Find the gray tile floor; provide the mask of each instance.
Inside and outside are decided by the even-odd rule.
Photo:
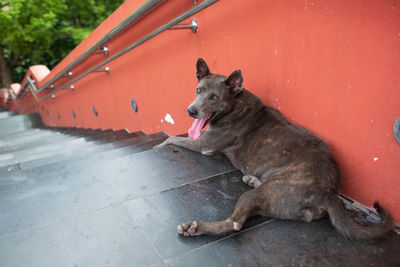
[[[0,113],[0,155],[9,154],[16,160],[0,167],[0,267],[35,266],[226,266],[400,266],[400,237],[394,232],[385,239],[372,242],[348,241],[333,229],[327,219],[307,223],[258,217],[253,218],[246,223],[243,231],[222,237],[205,236],[188,238],[181,237],[176,232],[176,224],[190,220],[214,221],[226,218],[231,212],[239,196],[250,188],[241,181],[241,173],[233,168],[227,159],[220,155],[206,157],[177,147],[167,147],[157,151],[151,150],[152,146],[166,138],[161,134],[149,136],[142,134],[131,136],[121,133],[104,133],[73,130],[33,130],[21,119],[11,118]],[[70,142],[71,138],[84,139],[80,146],[70,146],[71,154],[58,145],[63,142]],[[52,151],[52,156],[29,157],[30,150],[33,156],[40,151]],[[20,152],[24,147],[28,148],[24,154]],[[59,140],[53,143],[48,141],[53,138]],[[8,127],[6,132],[1,132],[4,126]]]

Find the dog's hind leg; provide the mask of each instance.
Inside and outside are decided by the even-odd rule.
[[[205,234],[214,235],[220,235],[229,233],[235,231],[239,231],[242,227],[247,218],[252,216],[264,214],[264,210],[267,204],[263,192],[258,189],[263,189],[259,187],[246,192],[239,198],[233,213],[228,219],[223,221],[213,222],[197,222],[197,221],[182,223],[177,226],[178,233],[185,236],[196,236]]]
[[[255,188],[261,185],[262,184],[261,179],[260,181],[257,177],[250,175],[245,175],[245,177],[244,175],[242,179],[243,181],[243,182],[252,187]]]

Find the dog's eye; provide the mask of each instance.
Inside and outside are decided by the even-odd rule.
[[[197,89],[196,92],[198,94],[202,91],[199,89]]]
[[[219,99],[220,98],[216,95],[214,94],[210,96],[210,99],[215,100]]]

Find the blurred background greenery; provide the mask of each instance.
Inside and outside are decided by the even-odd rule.
[[[122,4],[123,0],[6,0],[8,1],[0,0],[0,88],[8,88],[11,82],[20,82],[30,65],[42,64],[51,69],[58,63],[77,45],[83,40],[105,19]]]

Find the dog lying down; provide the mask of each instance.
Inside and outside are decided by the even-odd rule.
[[[339,197],[341,181],[341,174],[337,163],[333,157],[327,144],[304,128],[290,122],[278,111],[271,107],[264,105],[259,98],[242,87],[243,80],[241,70],[236,70],[228,77],[210,72],[208,67],[203,59],[198,59],[196,66],[198,85],[196,89],[196,98],[187,110],[188,114],[195,119],[193,125],[189,130],[189,137],[170,137],[157,147],[173,144],[206,155],[222,152],[231,160],[232,164],[244,174],[243,181],[254,189],[245,192],[239,199],[231,216],[224,221],[212,222],[199,222],[195,221],[183,223],[177,226],[179,234],[186,236],[196,236],[205,234],[218,235],[240,230],[247,218],[257,215],[310,222],[328,215],[332,225],[347,238],[362,240],[384,237],[393,227],[392,217],[376,202],[373,206],[382,219],[379,223],[369,226],[361,226],[354,222],[346,215],[344,205]],[[207,123],[210,127],[201,135],[201,130]]]

